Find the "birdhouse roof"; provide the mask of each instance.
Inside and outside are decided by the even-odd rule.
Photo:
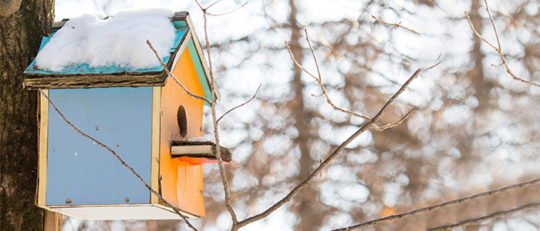
[[[164,86],[168,77],[162,65],[160,65],[155,55],[151,53],[145,42],[134,47],[128,47],[133,44],[123,44],[114,36],[127,37],[128,43],[132,35],[127,32],[112,31],[108,34],[114,38],[101,38],[103,33],[90,30],[79,32],[75,35],[81,37],[68,40],[57,39],[55,46],[45,47],[54,37],[55,33],[62,34],[59,30],[65,26],[72,25],[66,19],[61,22],[54,22],[49,36],[44,36],[41,43],[40,52],[24,72],[25,76],[24,85],[26,89],[49,88],[77,88],[112,87]],[[176,12],[172,17],[171,22],[172,26],[169,35],[147,35],[157,40],[155,45],[152,39],[148,39],[156,49],[169,70],[174,67],[177,58],[185,49],[189,49],[196,71],[207,98],[211,98],[207,77],[208,71],[200,43],[196,35],[188,12]],[[71,62],[82,56],[78,50],[69,54],[77,54],[69,59],[60,56],[71,43],[81,41],[88,42],[92,36],[97,37],[97,46],[91,47],[88,52],[100,52],[105,54],[104,58],[95,57],[90,61],[83,59],[81,63]],[[104,39],[103,44],[108,40],[113,42],[113,46],[128,46],[120,49],[120,55],[112,53],[107,49],[102,48],[100,39]],[[142,28],[141,30],[160,32],[158,24],[154,23]],[[132,14],[121,19],[139,21],[145,19]],[[42,52],[47,49],[49,56],[42,58],[45,62],[38,63]],[[52,62],[56,63],[67,60],[65,66],[45,65]],[[125,63],[118,63],[113,59],[118,56]],[[138,54],[136,49],[143,50],[145,58]],[[98,28],[107,18],[103,21],[97,22]],[[86,20],[83,18],[78,18],[79,22]],[[169,47],[159,45],[168,43]],[[163,40],[162,36],[170,36]],[[156,63],[149,65],[148,61]],[[124,57],[132,54],[133,57]],[[67,29],[75,29],[75,26]],[[170,26],[165,23],[165,27]],[[97,64],[93,61],[97,60]]]

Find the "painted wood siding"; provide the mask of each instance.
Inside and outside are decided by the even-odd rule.
[[[49,107],[49,118],[46,205],[65,205],[68,198],[73,205],[102,204],[124,204],[127,197],[130,203],[149,203],[150,194],[140,181],[109,152],[88,139],[83,137],[65,123],[52,107]],[[140,88],[102,88],[80,89],[55,89],[49,90],[50,98],[72,123],[81,130],[112,148],[130,165],[139,173],[146,182],[150,183],[150,178],[152,99],[152,87],[142,87]]]
[[[171,203],[186,212],[199,216],[204,216],[205,214],[203,197],[201,193],[203,189],[202,165],[193,164],[188,162],[189,158],[181,160],[179,158],[171,159],[170,150],[172,141],[176,141],[193,137],[198,137],[202,135],[202,126],[203,108],[204,102],[190,96],[172,79],[168,79],[167,84],[162,88],[161,119],[160,173],[162,177],[161,186],[162,193],[164,198]],[[185,49],[181,55],[173,71],[173,75],[188,89],[193,93],[203,97],[205,96],[203,88],[201,84],[189,50]],[[180,105],[184,106],[187,116],[187,133],[186,137],[181,137],[177,121],[177,112]],[[198,161],[196,158],[192,161]]]

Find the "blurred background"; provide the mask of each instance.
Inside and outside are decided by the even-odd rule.
[[[425,68],[441,61],[440,65],[422,73],[381,119],[380,124],[396,121],[413,106],[419,109],[400,126],[380,132],[373,129],[361,135],[314,181],[290,202],[265,219],[247,226],[245,230],[324,230],[339,228],[535,178],[540,175],[540,108],[540,89],[511,79],[495,51],[475,37],[463,13],[468,10],[475,28],[487,39],[495,43],[495,35],[482,0],[456,1],[416,0],[412,1],[366,0],[222,0],[208,11],[217,14],[228,12],[246,3],[242,8],[224,15],[208,17],[208,32],[213,68],[221,96],[218,108],[218,115],[252,96],[258,85],[263,84],[256,100],[223,118],[220,129],[221,144],[233,150],[233,161],[229,168],[235,210],[241,219],[261,212],[280,199],[311,172],[329,152],[357,130],[363,120],[332,109],[317,83],[294,65],[284,44],[287,40],[297,60],[315,74],[316,69],[303,29],[307,28],[321,70],[322,78],[331,98],[336,105],[371,117],[417,68]],[[524,79],[540,82],[540,3],[535,0],[490,0],[489,4],[506,58],[513,72]],[[81,1],[56,0],[56,21],[93,11],[113,14],[120,9],[162,7],[178,11],[190,11],[201,43],[205,44],[202,13],[194,1],[95,0]],[[224,205],[224,195],[217,165],[205,165],[205,198],[208,217],[193,221],[203,230],[228,230],[232,223]],[[184,223],[175,221],[83,221],[65,218],[63,230],[185,230]],[[453,230],[538,230],[540,226],[540,209],[534,208],[460,227]],[[376,22],[372,15],[388,23],[399,23],[419,33]],[[435,220],[456,215],[445,211],[434,215]],[[207,107],[207,136],[213,136]],[[215,0],[203,0],[202,5],[207,6]],[[506,203],[500,198],[487,203]],[[457,208],[452,213],[467,213]]]

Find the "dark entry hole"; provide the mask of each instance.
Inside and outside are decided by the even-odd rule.
[[[187,135],[187,117],[185,109],[182,105],[180,105],[177,112],[177,120],[179,128],[180,134],[183,138],[184,137]]]

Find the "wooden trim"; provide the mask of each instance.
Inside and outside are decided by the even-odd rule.
[[[178,208],[177,208],[180,213],[185,216],[189,218],[201,218],[201,216],[198,216],[194,214],[184,211]],[[153,206],[163,209],[170,212],[175,213],[174,210],[167,206],[160,203],[161,204],[153,204]]]
[[[203,68],[204,73],[205,71],[205,76],[207,80],[207,82],[210,86],[211,82],[209,80],[209,74],[210,74],[207,62],[206,61],[203,50],[195,30],[190,30],[189,33],[192,34],[192,38],[195,48],[197,52]],[[190,15],[188,14],[185,19],[187,24],[189,28],[194,28]],[[219,99],[219,93],[216,88],[216,99],[212,99],[212,100],[216,101],[218,97]]]
[[[46,186],[47,178],[46,180],[47,172],[47,161],[48,139],[48,113],[49,105],[48,101],[44,95],[40,94],[39,106],[40,116],[39,126],[38,157],[38,183],[37,204],[39,207],[46,208]],[[49,94],[49,90],[43,90],[43,93],[48,96]]]
[[[54,205],[48,206],[48,210],[53,211],[54,211],[60,208],[85,208],[104,207],[146,207],[155,206],[153,205],[142,203],[137,203],[129,204],[131,203],[127,203],[125,204],[85,204],[77,205],[79,204],[61,205]]]
[[[38,207],[39,187],[39,182],[40,178],[39,173],[40,166],[39,165],[39,160],[40,140],[40,128],[41,106],[40,104],[42,100],[41,99],[42,95],[38,90],[36,95],[37,99],[37,105],[36,103],[37,108],[36,112],[37,124],[37,146],[38,154],[37,152],[38,158],[38,164],[37,169],[35,189],[34,198],[34,205]]]
[[[160,208],[172,213],[175,213],[174,210],[165,205],[164,205],[160,202],[161,203],[151,204],[109,204],[87,205],[66,205],[50,206],[47,210],[51,211],[65,215],[67,215],[58,211],[58,209],[65,208],[85,208],[106,207],[127,207],[125,208],[134,207],[155,207]],[[189,218],[200,218],[200,216],[195,215],[191,213],[178,209],[180,213],[188,217]]]
[[[173,17],[172,19],[173,23],[175,21],[185,21],[186,16],[189,15],[189,12],[185,11],[181,11],[179,12],[175,12]]]
[[[76,218],[81,219],[85,219],[85,217],[80,214],[76,215],[69,211],[69,209],[78,209],[81,211],[86,209],[90,210],[97,209],[115,208],[123,210],[128,210],[134,208],[153,208],[163,210],[167,213],[170,213],[170,216],[175,217],[171,219],[181,220],[181,218],[170,208],[161,204],[113,204],[109,205],[81,205],[59,206],[52,206],[49,211],[67,216]],[[184,211],[183,210],[179,210],[181,214],[190,218],[200,218],[200,217]],[[142,216],[136,219],[147,220]],[[118,215],[122,216],[125,214],[120,214]],[[118,218],[121,219],[126,219],[124,218]]]
[[[91,87],[95,88],[114,87],[130,87],[153,86],[163,86],[166,75],[164,71],[158,72],[133,74],[135,73],[107,74],[81,74],[77,75],[71,74],[37,74],[31,73],[25,74],[26,78],[24,79],[23,86],[27,89],[35,89],[46,88],[50,89],[75,88],[87,88]],[[170,63],[166,66],[170,67]]]
[[[153,87],[153,92],[152,115],[152,124],[151,147],[151,183],[150,181],[151,188],[160,193],[159,184],[160,144],[160,136],[161,128],[160,130],[161,122],[161,87]],[[150,204],[158,204],[159,202],[158,198],[155,194],[151,193],[150,198]]]
[[[216,146],[217,146],[214,142],[208,141],[173,141],[171,145],[171,158],[183,157],[204,158],[212,160],[217,160],[216,151]],[[229,149],[222,146],[220,148],[223,162],[230,162],[232,158],[232,154]]]
[[[187,47],[192,36],[190,32],[192,30],[188,27],[186,34],[177,51],[173,62],[171,68],[168,70],[172,73],[177,64],[179,59],[181,55]],[[168,82],[168,78],[167,76],[164,86],[166,83],[167,80]]]
[[[44,231],[61,231],[62,229],[63,224],[62,220],[62,216],[61,214],[50,211],[45,211]]]

